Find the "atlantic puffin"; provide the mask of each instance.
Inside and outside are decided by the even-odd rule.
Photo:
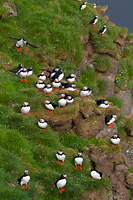
[[[97,106],[101,108],[105,108],[109,107],[109,102],[108,101],[103,99],[98,99],[100,100],[95,100],[97,104]]]
[[[86,86],[84,86],[83,89],[81,89],[79,93],[82,99],[83,101],[85,96],[85,100],[86,98],[86,97],[90,95],[92,91],[91,89]]]
[[[103,27],[103,28],[100,29],[98,33],[98,34],[102,34],[104,37],[104,33],[105,33],[107,29],[105,24]]]
[[[29,65],[27,69],[27,76],[31,76],[33,72],[32,67]]]
[[[51,81],[53,88],[53,89],[58,88],[59,91],[59,87],[61,86],[61,83],[58,79],[58,78],[55,79]]]
[[[72,73],[73,74],[71,74],[68,76],[66,76],[66,81],[70,82],[71,83],[75,81],[76,75]]]
[[[83,13],[85,8],[86,8],[86,4],[89,2],[84,1],[86,2],[82,2],[84,3],[80,6],[80,9]]]
[[[36,83],[36,87],[39,89],[43,89],[45,86],[45,84],[43,80],[39,79]]]
[[[43,130],[45,133],[45,128],[46,128],[48,124],[47,120],[46,120],[42,118],[38,121],[38,125],[40,128],[40,130],[44,129]]]
[[[22,115],[25,114],[26,114],[26,119],[27,118],[29,118],[27,115],[28,114],[30,110],[30,106],[28,102],[25,101],[21,107],[21,111]]]
[[[55,184],[55,185],[59,190],[61,194],[64,190],[65,191],[63,188],[66,184],[66,180],[67,174],[66,173],[62,173],[60,179],[57,180]],[[60,189],[61,189],[61,190],[60,191]]]
[[[61,165],[64,165],[64,161],[66,157],[66,156],[62,150],[60,150],[56,153],[56,157],[58,160],[58,162],[56,163],[60,164],[59,160],[60,161],[62,161]]]
[[[97,21],[98,23],[98,18],[100,18],[96,15],[90,22],[89,24],[93,24],[93,26],[96,26]]]
[[[46,80],[46,77],[45,72],[41,72],[39,76],[38,74],[38,78],[40,81],[40,79],[44,81]]]
[[[120,141],[120,137],[116,134],[114,134],[111,138],[111,142],[115,145],[119,145]]]
[[[29,42],[24,39],[14,38],[10,38],[12,37],[8,36],[10,39],[17,40],[17,42],[11,44],[14,45],[16,46],[14,47],[16,47],[18,52],[20,52],[20,50],[24,45],[25,44],[32,47],[37,48],[41,48],[39,47],[38,47],[29,43]]]
[[[27,80],[26,78],[27,74],[27,69],[26,68],[22,68],[18,73],[21,79],[21,81],[23,81],[23,77],[26,82]]]
[[[55,67],[57,68],[55,68],[51,71],[46,69],[44,70],[50,73],[48,77],[49,78],[52,80],[55,80],[56,78],[60,81],[63,79],[64,75],[63,71],[61,70],[63,69],[58,66]]]
[[[19,64],[18,67],[16,67],[9,71],[13,74],[17,74],[17,76],[19,72],[23,67],[23,65],[21,64]]]
[[[76,171],[78,169],[77,166],[78,165],[80,165],[80,169],[82,170],[82,166],[81,168],[83,160],[82,153],[80,152],[79,151],[78,156],[74,157],[74,163],[76,167],[75,166]]]
[[[47,84],[43,89],[45,96],[51,96],[50,93],[51,91],[52,93],[52,86],[49,84]]]
[[[97,7],[95,2],[94,5],[94,9]]]
[[[75,91],[76,87],[76,84],[74,83],[65,83],[61,82],[62,88],[69,91]]]
[[[110,127],[112,127],[114,122],[118,119],[117,115],[115,114],[111,115],[107,115],[105,118],[105,124],[109,126]]]
[[[30,178],[30,176],[28,174],[29,171],[27,169],[25,170],[24,171],[24,175],[17,179],[19,183],[20,184],[22,189],[25,189],[25,187],[21,186],[24,185],[26,185],[26,188],[28,188],[30,187],[27,187],[27,183],[29,182]]]
[[[66,98],[67,102],[68,103],[73,103],[74,99],[75,98],[71,95],[67,95],[67,100]]]
[[[61,97],[58,101],[58,105],[60,110],[60,106],[61,108],[62,106],[64,111],[66,109],[64,108],[67,102],[66,98],[64,96],[63,98],[61,94],[60,97]]]
[[[81,0],[77,0],[77,3],[81,2]]]
[[[100,172],[96,170],[92,170],[91,173],[92,178],[99,180],[102,178],[103,173]]]
[[[45,107],[49,110],[46,110],[51,113],[52,113],[57,106],[57,105],[50,101],[51,100],[47,100],[43,103],[45,103]]]

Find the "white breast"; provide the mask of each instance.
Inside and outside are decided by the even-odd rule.
[[[61,81],[63,79],[64,75],[64,73],[63,73],[59,75],[58,80]]]
[[[120,142],[120,138],[116,138],[116,139],[111,138],[111,142],[114,144],[119,144]]]
[[[27,75],[27,70],[26,72],[20,71],[19,76],[22,77],[26,77]]]
[[[115,120],[115,118],[113,118],[107,123],[108,125],[113,123]]]
[[[74,99],[68,100],[67,98],[67,103],[73,103]]]
[[[28,114],[30,110],[30,106],[26,107],[22,106],[21,109],[21,113],[27,114],[27,112]]]
[[[36,83],[36,87],[40,89],[43,89],[45,86],[44,82],[43,84]]]
[[[58,188],[63,188],[66,184],[66,179],[62,179],[58,181],[57,184],[57,188],[60,189]]]
[[[26,176],[24,177],[23,177],[20,183],[21,185],[25,184],[25,185],[29,182],[30,178],[30,176]]]
[[[50,93],[52,91],[52,87],[50,88],[45,88],[43,89],[44,93]]]
[[[86,7],[86,5],[82,5],[81,8],[81,10],[84,10]]]
[[[92,170],[91,175],[94,179],[96,179],[100,180],[101,179],[100,174],[95,171],[93,171]]]
[[[109,104],[105,105],[106,104],[101,104],[97,107],[104,108],[110,107],[109,106]]]
[[[75,88],[69,87],[64,89],[70,91],[75,91]]]
[[[78,157],[74,159],[75,166],[76,165],[82,165],[83,159],[82,157]]]
[[[23,40],[20,40],[16,42],[16,47],[19,47],[17,48],[22,47],[23,47],[24,43],[23,44]]]
[[[59,99],[58,101],[58,105],[61,106],[65,106],[67,102],[66,99]]]
[[[80,96],[83,97],[84,95],[84,97],[88,96],[88,91],[81,90],[80,92]]]
[[[68,78],[67,81],[71,83],[75,81],[75,78]]]
[[[45,104],[45,107],[50,110],[54,110],[54,107],[50,104]]]
[[[47,127],[47,123],[46,122],[40,123],[38,120],[38,126],[41,128],[46,128]]]
[[[32,70],[28,72],[27,71],[27,76],[28,76],[32,75],[33,71]]]
[[[38,80],[42,80],[45,81],[46,80],[46,76],[45,75],[41,76],[41,74],[38,78],[40,79]]]
[[[52,82],[52,86],[56,88],[59,88],[61,84],[60,82],[58,83]]]
[[[65,154],[62,155],[56,154],[57,159],[64,162],[66,156],[65,155]]]

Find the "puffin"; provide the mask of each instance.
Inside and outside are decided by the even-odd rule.
[[[21,107],[21,111],[22,115],[25,114],[26,114],[26,119],[27,118],[29,118],[27,115],[28,114],[30,110],[30,106],[28,102],[25,101]]]
[[[96,15],[90,22],[89,24],[93,24],[93,26],[96,26],[97,21],[98,23],[98,18],[100,18]]]
[[[58,162],[56,163],[60,164],[59,160],[60,161],[62,161],[61,165],[64,165],[64,161],[66,156],[62,150],[60,150],[56,153],[56,157],[58,160]]]
[[[68,103],[73,103],[74,99],[72,95],[67,95],[67,100],[66,98],[67,102]]]
[[[50,113],[52,113],[57,106],[57,105],[50,101],[51,100],[47,100],[43,103],[45,103],[45,107],[49,110],[46,110]]]
[[[44,81],[46,80],[46,77],[45,72],[41,72],[39,76],[38,74],[38,78],[40,81],[40,79]]]
[[[98,34],[102,34],[104,37],[104,33],[105,33],[107,29],[105,24],[103,27],[103,28],[100,29],[98,33]]]
[[[77,3],[81,2],[81,0],[77,0]]]
[[[101,108],[105,108],[109,107],[109,102],[108,101],[103,99],[98,99],[100,100],[95,100],[97,104],[97,106]]]
[[[86,97],[90,95],[92,91],[91,89],[86,86],[84,86],[83,89],[81,89],[79,93],[82,99],[83,101],[85,96],[85,100],[86,98]]]
[[[84,1],[86,2],[82,2],[84,3],[80,6],[80,9],[83,13],[85,8],[86,8],[86,4],[89,2]]]
[[[43,89],[45,96],[52,96],[48,93],[52,92],[52,86],[49,84],[47,84]]]
[[[45,133],[45,128],[46,128],[48,124],[47,120],[46,120],[42,118],[38,121],[38,125],[40,128],[40,130],[44,129],[43,130]]]
[[[55,79],[51,81],[53,88],[53,89],[58,88],[59,91],[59,87],[61,86],[61,83],[58,79],[58,78]]]
[[[28,174],[29,171],[27,169],[25,170],[24,171],[24,175],[17,179],[19,183],[20,184],[22,189],[25,189],[25,187],[21,186],[24,185],[26,185],[26,188],[28,188],[30,187],[27,187],[27,183],[29,182],[30,178],[30,176]]]
[[[70,91],[75,91],[76,87],[76,84],[74,83],[65,83],[61,82],[61,85],[63,89]]]
[[[49,70],[45,69],[45,72],[46,70],[49,74],[50,73],[48,77],[49,79],[54,80],[57,78],[60,82],[63,78],[64,76],[64,74],[62,70],[63,69],[58,66],[55,66],[57,67],[53,69],[52,72]]]
[[[22,83],[23,79],[23,77],[26,82],[27,80],[26,78],[27,74],[27,69],[26,68],[22,68],[18,73],[19,77],[20,75],[21,81]]]
[[[120,137],[116,134],[115,134],[110,138],[112,139],[110,139],[113,144],[115,145],[119,145],[120,141]]]
[[[118,119],[117,115],[115,114],[111,115],[107,115],[105,118],[105,124],[109,126],[110,127],[112,127],[114,122]]]
[[[63,109],[64,110],[66,109],[64,108],[67,102],[66,98],[61,95],[59,96],[62,97],[58,100],[59,110],[62,105]]]
[[[39,89],[43,89],[45,86],[44,81],[40,79],[36,82],[36,87]]]
[[[71,74],[68,76],[66,76],[66,81],[71,83],[75,81],[76,75],[72,73],[73,74]]]
[[[13,37],[8,36],[10,39],[17,40],[17,42],[11,44],[14,45],[16,46],[14,47],[16,47],[18,52],[20,52],[20,50],[24,45],[25,44],[32,47],[37,48],[41,48],[39,47],[38,47],[29,43],[27,40],[23,39],[15,38],[11,38]]]
[[[92,178],[99,180],[101,180],[103,173],[100,172],[96,170],[92,170],[91,173]]]
[[[33,72],[32,67],[29,65],[27,69],[27,76],[31,76]]]
[[[95,2],[94,5],[94,9],[97,7]]]
[[[81,168],[83,160],[82,153],[80,152],[79,151],[78,156],[74,157],[74,163],[76,167],[75,166],[76,171],[78,169],[77,166],[78,165],[80,165],[80,170],[82,170],[82,166]]]
[[[17,76],[19,72],[23,67],[23,65],[21,64],[19,64],[18,67],[16,67],[9,71],[13,74],[17,74]]]
[[[64,190],[65,191],[63,188],[66,184],[66,180],[67,174],[66,173],[62,173],[60,179],[57,180],[55,184],[55,185],[59,190],[61,194]]]

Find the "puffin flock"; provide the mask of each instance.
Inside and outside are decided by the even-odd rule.
[[[47,97],[51,97],[50,93],[55,89],[59,89],[61,87],[65,90],[69,92],[69,91],[73,91],[72,92],[76,90],[76,84],[74,83],[76,78],[76,75],[72,73],[68,76],[65,77],[65,82],[61,82],[64,77],[64,74],[62,69],[58,66],[57,66],[51,71],[47,69],[43,70],[38,76],[38,80],[35,84],[35,85],[38,90],[42,90],[44,94]],[[64,111],[67,103],[71,105],[74,101],[74,97],[72,95],[65,93],[61,93],[60,98],[56,104],[48,99],[44,101],[45,107],[49,110],[46,110],[50,113],[53,113],[54,109],[58,106],[61,110],[61,106]],[[32,67],[28,65],[28,68],[24,68],[22,64],[19,64],[18,67],[13,68],[10,72],[10,73],[15,74],[20,76],[21,79],[20,82],[27,81],[26,77],[30,76],[33,74]],[[18,40],[15,42],[11,44],[16,46],[18,52],[20,52],[20,50],[25,44],[31,47],[36,48],[41,48],[34,45],[30,44],[27,40],[23,39],[8,37],[13,40]],[[63,188],[66,184],[66,179],[67,175],[66,173],[62,173],[60,178],[55,182],[55,185],[58,189],[61,194],[64,190],[65,191]],[[24,171],[24,175],[19,178],[18,179],[18,183],[20,184],[22,189],[25,189],[24,185],[28,188],[30,188],[26,186],[30,179],[29,172],[26,168]],[[82,166],[83,162],[82,152],[78,152],[77,156],[73,158],[73,163],[75,166],[75,170],[79,169],[82,170]],[[86,99],[92,92],[92,91],[88,86],[84,86],[79,92],[79,96],[80,96],[82,100],[87,100]],[[108,127],[112,127],[114,122],[118,119],[116,118],[118,118],[116,114],[111,114],[113,115],[107,115],[105,118],[105,123]],[[61,164],[63,167],[66,156],[65,153],[61,150],[59,150],[55,155],[58,161],[57,164]],[[21,113],[27,117],[25,118],[29,118],[28,115],[31,109],[29,104],[26,100],[21,107]],[[101,99],[97,99],[99,100],[95,100],[98,107],[101,108],[105,109],[109,106],[109,102],[107,100]],[[38,126],[41,130],[45,132],[46,127],[47,129],[48,122],[46,119],[42,118],[38,121]],[[95,169],[93,169],[90,174],[92,178],[99,180],[101,180],[103,173]],[[116,132],[111,138],[110,140],[113,145],[119,145],[120,141],[120,137],[119,137]],[[91,24],[95,27],[99,17],[96,15],[90,22],[89,24]],[[98,32],[98,34],[102,34],[103,36],[107,29],[105,24]],[[80,7],[80,11],[84,12],[88,2],[85,1]],[[44,80],[47,80],[48,78],[51,83],[45,84]],[[46,76],[45,72],[49,72],[49,76]],[[94,2],[94,9],[96,8],[96,4]],[[77,3],[81,2],[81,0],[77,0]]]

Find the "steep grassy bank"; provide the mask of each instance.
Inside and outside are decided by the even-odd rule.
[[[1,138],[0,147],[0,166],[1,178],[0,182],[1,188],[1,199],[39,199],[54,200],[67,199],[81,199],[85,192],[96,190],[107,191],[111,189],[111,185],[110,180],[104,177],[100,182],[93,180],[90,176],[91,163],[87,155],[84,155],[83,171],[75,171],[73,163],[73,158],[77,155],[78,151],[82,151],[87,148],[92,144],[99,145],[100,141],[95,139],[89,140],[85,140],[72,134],[71,136],[61,135],[57,132],[53,130],[48,126],[45,133],[40,131],[37,125],[37,121],[41,118],[46,111],[44,107],[44,102],[46,98],[43,93],[37,91],[35,87],[37,76],[40,72],[39,68],[54,67],[59,64],[66,76],[70,74],[81,62],[83,58],[83,46],[84,40],[89,38],[94,48],[94,53],[103,53],[108,52],[119,60],[121,55],[113,41],[128,31],[124,29],[112,26],[108,26],[108,33],[104,38],[97,34],[98,30],[106,23],[103,18],[99,17],[99,22],[95,28],[89,25],[90,20],[94,17],[95,11],[92,5],[88,3],[87,7],[84,13],[80,12],[79,5],[76,1],[60,0],[53,0],[49,1],[37,0],[22,1],[12,0],[8,1],[12,7],[15,3],[18,15],[12,18],[8,18],[8,10],[2,6],[5,1],[2,0],[0,4],[0,25],[1,29],[0,36],[0,57],[1,61],[0,68],[0,122],[0,134]],[[99,88],[99,98],[104,91],[104,83],[99,81],[97,77],[97,72],[90,68],[84,71],[78,79],[76,83],[78,88],[80,88],[87,84],[92,90],[97,84]],[[21,63],[24,67],[33,66],[34,75],[28,78],[28,82],[20,82],[19,76],[9,74],[9,70]],[[18,53],[16,48],[11,44],[12,40],[8,38],[8,36],[26,39],[30,43],[42,48],[36,49],[25,45]],[[22,172],[28,167],[31,179],[28,185],[31,189],[22,191],[16,180],[24,173]],[[67,173],[68,175],[64,193],[60,194],[54,184],[63,172]],[[20,108],[24,101],[28,101],[31,107],[31,111],[29,115],[29,119],[22,117],[20,112]],[[64,166],[58,165],[54,154],[61,148],[66,155]],[[53,93],[51,99],[57,101],[58,97]],[[108,59],[104,67],[109,67],[109,61]],[[129,79],[129,84],[131,84],[131,77],[127,76]],[[105,146],[111,146],[107,141]],[[97,57],[93,60],[98,63]],[[129,70],[128,75],[131,75]]]

